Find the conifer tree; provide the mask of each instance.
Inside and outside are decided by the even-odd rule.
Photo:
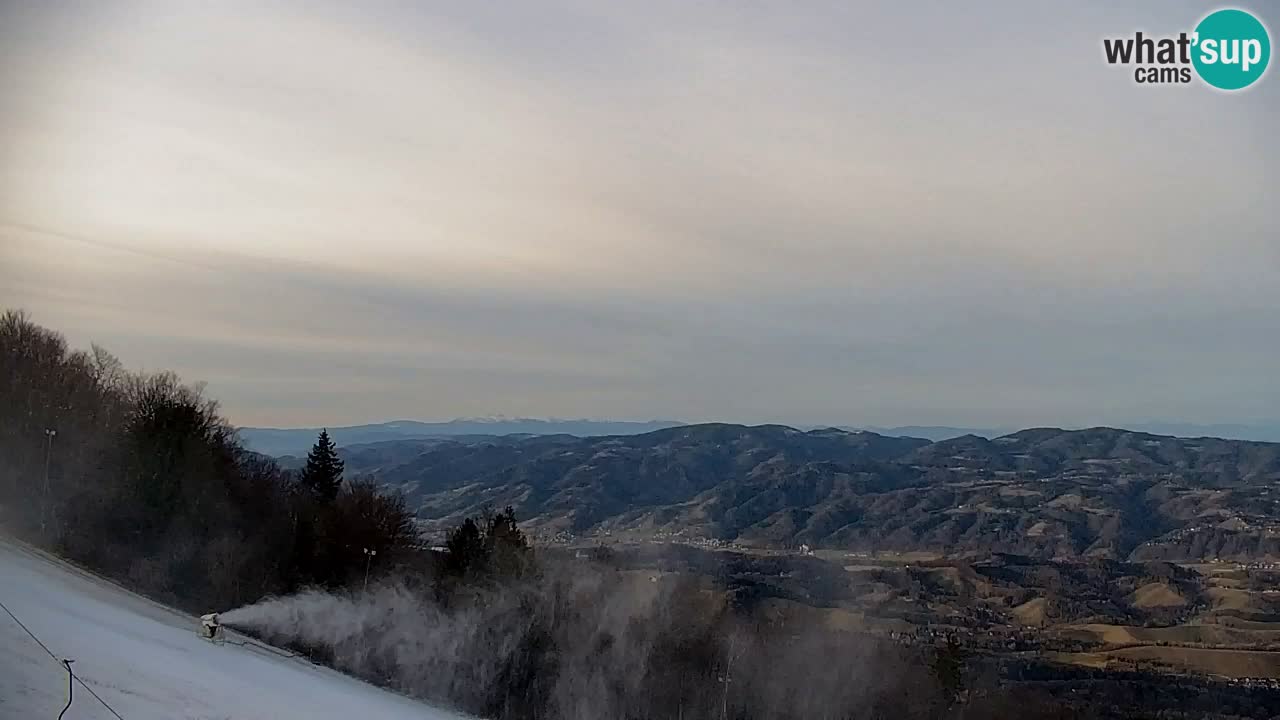
[[[344,463],[338,456],[335,446],[325,429],[321,431],[317,441],[308,455],[306,465],[301,476],[301,486],[322,502],[328,503],[335,499],[341,485]]]

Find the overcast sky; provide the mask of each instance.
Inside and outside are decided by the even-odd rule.
[[[1274,69],[1253,89],[1230,95],[1198,86],[1144,87],[1102,59],[1101,38],[1189,30],[1213,3],[879,2],[362,2],[0,2],[0,305],[22,307],[81,346],[98,341],[135,368],[172,369],[207,386],[238,425],[312,425],[489,414],[844,424],[1076,425],[1140,421],[1247,422],[1280,416],[1280,198],[1276,195],[1280,85]],[[1276,28],[1274,5],[1257,13]]]

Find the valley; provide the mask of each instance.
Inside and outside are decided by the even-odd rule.
[[[489,507],[514,506],[536,545],[566,558],[601,559],[636,572],[675,572],[715,578],[742,605],[780,625],[817,623],[835,630],[934,646],[955,637],[970,651],[1005,663],[1047,663],[1055,668],[1217,679],[1248,687],[1280,689],[1280,498],[1280,446],[1209,438],[1185,439],[1104,428],[1076,431],[1032,429],[989,440],[972,435],[939,442],[836,430],[800,431],[779,426],[682,426],[627,437],[483,437],[354,445],[341,450],[349,472],[371,475],[405,495],[428,535]]]

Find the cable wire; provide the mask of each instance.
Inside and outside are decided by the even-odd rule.
[[[70,666],[71,661],[60,658],[54,653],[0,600],[0,606],[29,637],[35,642],[56,662],[62,665],[76,682],[113,715],[119,720],[125,720],[125,718],[103,699],[88,685],[80,677],[75,675]],[[66,708],[62,710],[65,714]]]
[[[52,658],[58,662],[62,660],[56,656],[26,625],[22,623],[4,603],[0,600],[0,609],[3,609],[14,621],[22,629]]]

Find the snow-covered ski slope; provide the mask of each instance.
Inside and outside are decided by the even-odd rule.
[[[323,720],[456,720],[464,716],[433,708],[295,658],[282,657],[260,648],[212,644],[196,636],[196,619],[161,606],[31,550],[0,539],[0,601],[58,656],[74,659],[74,672],[126,720],[287,720],[293,718]],[[68,679],[65,671],[5,613],[0,610],[0,720],[55,719],[66,703]],[[66,720],[114,720],[114,716],[78,685]]]

